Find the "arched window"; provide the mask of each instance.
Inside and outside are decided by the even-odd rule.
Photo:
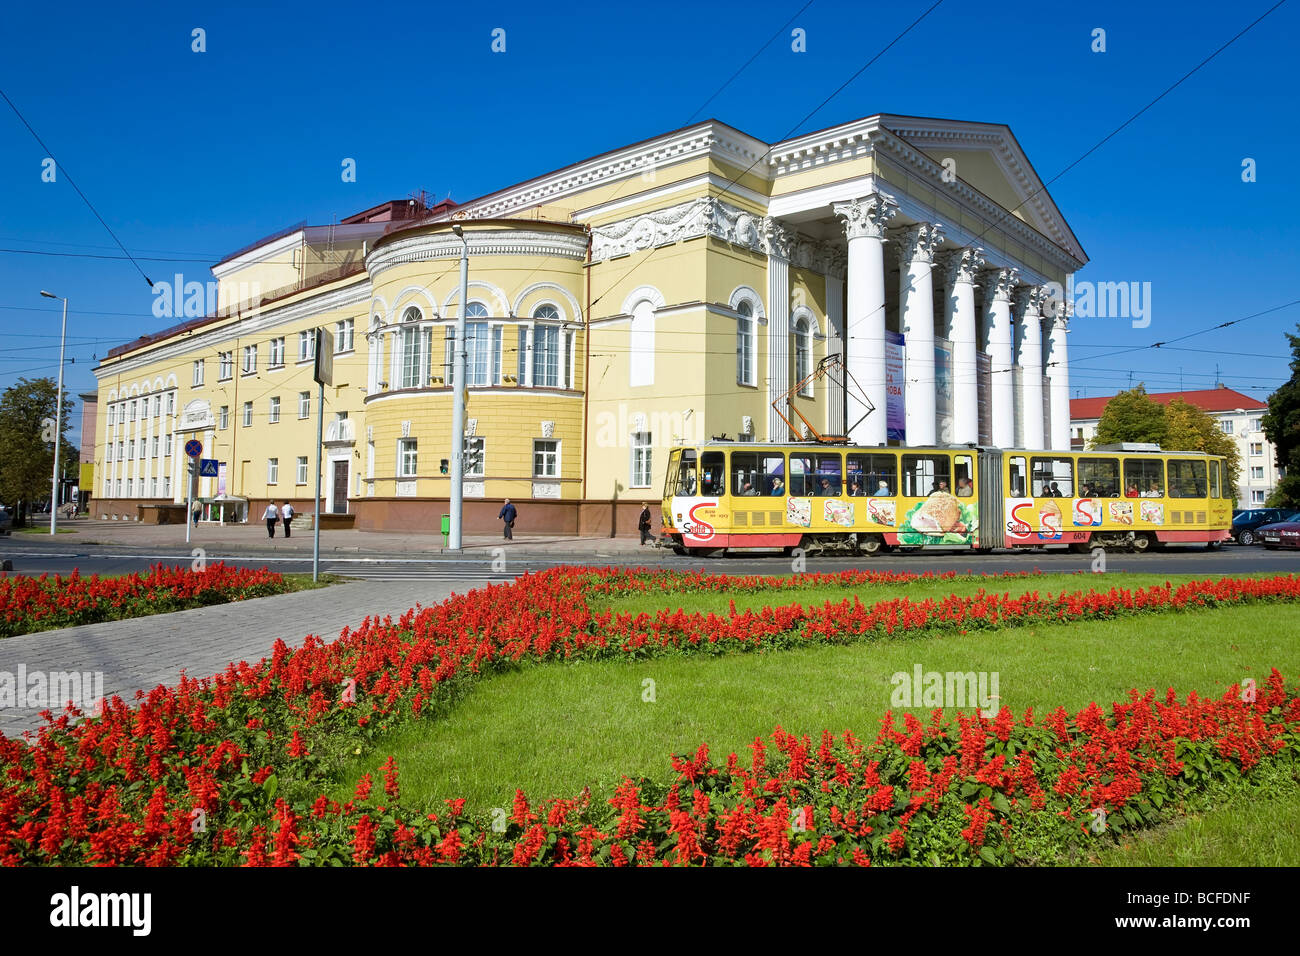
[[[811,373],[811,339],[808,319],[801,318],[796,321],[793,335],[795,364],[794,373],[796,383],[801,382]],[[813,393],[811,381],[800,388],[799,393],[810,397]]]
[[[561,368],[562,364],[560,343],[559,312],[555,306],[545,303],[534,310],[533,317],[535,321],[534,330],[532,382],[535,387],[558,387],[561,383]]]
[[[426,342],[427,330],[421,328],[419,324],[422,316],[418,308],[410,307],[403,314],[399,336],[401,361],[400,388],[419,388],[425,385],[427,377],[426,369],[428,359]]]
[[[486,305],[478,301],[471,301],[465,311],[466,384],[470,386],[487,386],[500,382],[500,352],[501,326],[490,326],[487,320],[490,314]],[[454,359],[453,344],[455,329],[453,325],[447,325],[446,358],[449,384],[453,378]]]
[[[741,301],[737,307],[738,316],[736,345],[737,367],[737,384],[754,385],[753,370],[754,324],[753,307],[749,301]]]

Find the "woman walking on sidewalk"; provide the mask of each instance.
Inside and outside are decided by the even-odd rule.
[[[638,525],[638,529],[640,533],[640,543],[643,547],[650,537],[651,531],[651,513],[647,504],[643,502],[643,509],[639,517]]]
[[[264,517],[267,524],[268,533],[268,537],[273,539],[275,534],[275,528],[280,516],[279,511],[273,502],[269,502]]]
[[[291,535],[290,530],[290,524],[295,514],[295,512],[290,503],[286,500],[283,504],[281,511],[284,529],[284,536],[287,540]]]

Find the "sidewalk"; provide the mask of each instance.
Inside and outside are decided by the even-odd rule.
[[[17,533],[0,541],[0,554],[39,543],[40,549],[75,549],[93,545],[174,550],[200,548],[217,557],[228,551],[310,556],[313,549],[313,531],[309,528],[295,528],[292,538],[285,539],[280,528],[274,540],[267,537],[265,524],[201,524],[190,529],[190,541],[187,545],[184,525],[155,525],[132,522],[95,521],[81,518],[60,524],[60,529],[69,529],[74,533],[52,536]],[[616,538],[518,534],[511,542],[498,535],[464,535],[462,552],[489,558],[498,546],[517,552],[543,552],[549,555],[605,555],[655,551],[649,544],[643,548],[635,531]],[[320,543],[321,553],[456,554],[443,548],[442,534],[361,531],[355,530],[321,530]]]
[[[133,704],[135,691],[178,683],[182,668],[193,679],[221,673],[231,661],[256,662],[269,654],[277,636],[292,648],[300,645],[309,633],[328,641],[336,639],[343,628],[359,626],[367,615],[398,617],[418,603],[427,607],[474,586],[452,581],[423,580],[395,582],[359,582],[172,613],[29,634],[0,640],[0,672],[50,675],[71,672],[102,672],[103,695]],[[0,707],[0,733],[12,737],[41,726],[40,707]]]

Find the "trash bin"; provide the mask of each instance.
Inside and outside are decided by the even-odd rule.
[[[451,523],[449,514],[443,514],[441,517],[441,532],[444,538],[444,548],[448,545],[449,541],[450,527]]]

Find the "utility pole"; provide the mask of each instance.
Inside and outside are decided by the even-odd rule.
[[[454,224],[451,229],[462,240],[462,253],[460,263],[460,295],[453,351],[453,367],[452,371],[453,395],[450,510],[449,550],[458,551],[462,549],[465,395],[465,370],[466,362],[465,345],[468,286],[468,243],[460,224]]]
[[[312,577],[314,583],[319,577],[322,461],[323,447],[323,416],[324,388],[326,384],[332,384],[332,359],[333,351],[330,333],[324,328],[317,328],[315,335],[316,343],[314,369],[314,378],[318,385],[318,407],[317,411],[318,425],[316,455],[316,470],[313,533],[314,531]]]
[[[59,367],[57,383],[53,472],[50,511],[50,535],[57,534],[57,512],[58,504],[60,455],[62,434],[62,402],[64,363],[64,353],[66,338],[67,298],[63,298],[62,325],[61,333]],[[40,294],[48,298],[61,298],[43,289]]]

